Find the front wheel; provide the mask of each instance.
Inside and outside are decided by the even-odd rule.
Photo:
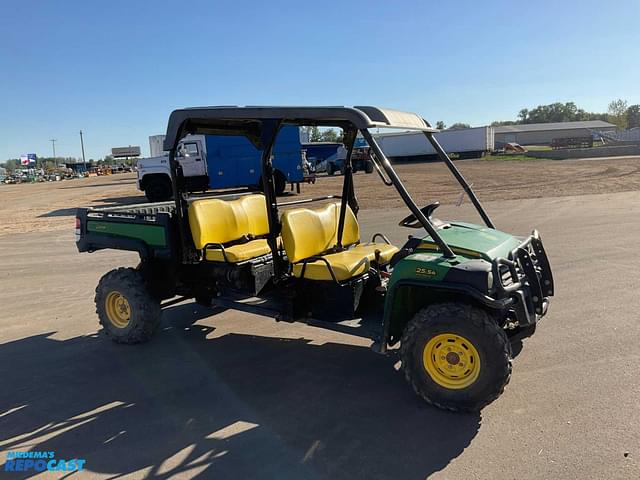
[[[104,332],[116,343],[134,344],[148,341],[153,335],[160,323],[161,313],[160,300],[156,298],[150,293],[140,272],[132,268],[119,268],[109,272],[102,277],[98,284],[95,297],[96,311]]]
[[[172,197],[172,186],[170,181],[166,178],[158,176],[150,179],[147,182],[144,189],[145,195],[148,201],[153,203],[170,200]]]
[[[485,310],[462,302],[451,302],[431,305],[419,311],[405,328],[402,338],[400,351],[403,370],[406,378],[417,394],[429,403],[440,408],[455,411],[478,411],[501,395],[510,378],[512,353],[510,343],[504,331]]]

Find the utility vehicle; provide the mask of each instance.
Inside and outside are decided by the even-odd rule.
[[[159,325],[162,307],[191,298],[208,305],[261,313],[282,321],[298,321],[371,338],[375,352],[385,353],[397,344],[404,374],[417,394],[432,405],[455,411],[475,411],[499,397],[512,372],[509,332],[531,331],[546,312],[555,290],[548,259],[537,231],[522,239],[497,230],[466,180],[432,135],[438,131],[416,114],[367,106],[352,107],[207,107],[176,110],[170,116],[165,140],[176,198],[174,202],[102,209],[79,209],[76,221],[77,246],[80,252],[111,248],[139,251],[140,263],[136,268],[119,268],[104,275],[97,286],[95,299],[99,320],[108,336],[118,343],[137,343],[149,340]],[[279,203],[276,197],[272,149],[278,133],[285,125],[342,127],[347,154],[341,195]],[[381,128],[421,131],[468,195],[485,225],[435,219],[438,202],[420,208],[416,205],[370,131]],[[263,193],[215,198],[190,197],[175,153],[181,139],[188,134],[243,135],[261,151]],[[361,240],[351,160],[356,134],[360,133],[372,149],[374,165],[384,184],[395,189],[410,211],[399,225],[424,232],[410,237],[404,245],[394,246],[379,232],[369,242]]]

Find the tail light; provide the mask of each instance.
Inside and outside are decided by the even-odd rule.
[[[75,220],[75,240],[77,243],[80,239],[81,235],[81,222],[80,218],[76,217]]]

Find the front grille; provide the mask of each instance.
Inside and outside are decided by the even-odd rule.
[[[508,287],[515,284],[511,271],[508,266],[503,264],[499,266],[500,282],[503,287]]]

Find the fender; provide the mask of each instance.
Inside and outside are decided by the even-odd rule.
[[[145,176],[148,176],[156,174],[162,174],[167,176],[167,180],[171,178],[170,174],[169,161],[168,156],[162,156],[160,157],[152,157],[139,160],[137,164],[138,168],[137,175],[137,189],[143,191],[144,180]]]
[[[468,285],[449,282],[438,282],[436,283],[411,279],[396,281],[392,288],[387,293],[385,304],[382,326],[382,331],[379,343],[380,353],[384,353],[390,338],[390,334],[391,326],[394,320],[393,313],[396,301],[396,297],[400,290],[407,287],[414,287],[426,290],[430,293],[437,292],[440,296],[443,293],[450,293],[460,296],[460,295],[468,297],[481,304],[489,308],[497,310],[503,310],[513,303],[513,298],[495,299]]]

